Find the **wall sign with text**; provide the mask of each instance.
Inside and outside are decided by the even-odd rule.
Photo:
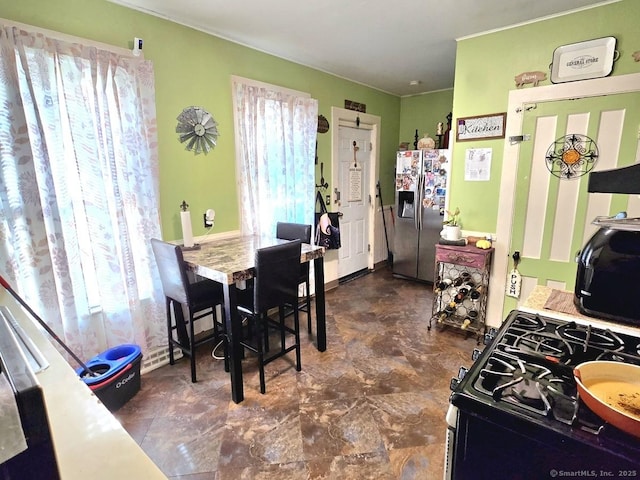
[[[469,117],[461,117],[457,119],[456,141],[464,141],[505,138],[506,112],[492,114]]]

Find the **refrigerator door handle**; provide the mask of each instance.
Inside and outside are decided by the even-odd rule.
[[[418,187],[418,191],[416,203],[418,203],[414,207],[416,218],[417,219],[416,224],[418,230],[423,230],[423,209],[424,189],[425,177],[422,173],[419,178]]]
[[[416,230],[420,229],[419,221],[418,208],[418,202],[420,193],[421,183],[421,178],[422,177],[418,176],[418,180],[416,185],[416,189],[414,193],[414,199],[413,197],[414,203],[413,202],[414,219],[413,217],[414,222],[414,226]]]

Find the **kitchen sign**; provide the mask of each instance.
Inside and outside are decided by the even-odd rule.
[[[363,113],[366,113],[366,104],[360,103],[350,100],[345,99],[345,109],[351,110]]]
[[[470,117],[461,117],[457,119],[456,141],[468,141],[488,139],[505,138],[506,112]]]

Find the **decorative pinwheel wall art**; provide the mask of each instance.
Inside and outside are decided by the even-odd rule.
[[[186,150],[193,150],[195,154],[203,153],[207,154],[211,149],[215,147],[219,133],[217,127],[218,123],[214,119],[210,113],[200,107],[191,106],[184,109],[181,114],[177,117],[178,123],[176,127],[176,131],[179,135],[179,139],[181,143],[187,142],[186,146]]]
[[[594,140],[585,135],[577,134],[571,134],[560,138],[553,142],[548,149],[545,157],[547,168],[553,175],[562,179],[570,179],[582,176],[591,171],[594,167],[599,155],[597,146]]]

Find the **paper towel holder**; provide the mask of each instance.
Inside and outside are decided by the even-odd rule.
[[[197,250],[200,249],[200,245],[193,242],[193,236],[191,228],[191,223],[190,214],[188,209],[189,205],[184,199],[180,205],[181,215],[181,219],[183,234],[183,241],[184,243],[180,246],[183,251]],[[191,241],[187,241],[187,236],[188,238]]]

